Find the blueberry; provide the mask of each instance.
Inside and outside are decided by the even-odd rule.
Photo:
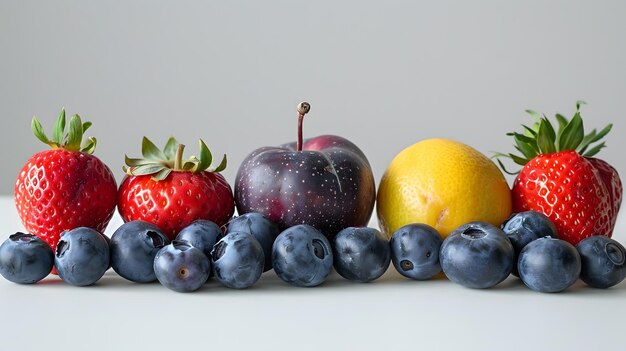
[[[262,247],[265,255],[264,270],[265,271],[272,269],[271,256],[272,246],[276,238],[280,233],[280,227],[275,223],[271,221],[260,213],[251,212],[242,215],[231,220],[228,224],[226,232],[227,234],[231,232],[246,232],[251,234],[258,240]]]
[[[524,247],[520,254],[518,261],[518,266],[519,276],[526,285],[533,290],[541,292],[559,292],[564,290],[571,286],[578,279],[581,269],[581,259],[579,254],[575,247],[568,242],[550,237],[544,237],[533,241]]]
[[[442,270],[451,281],[470,288],[487,288],[492,287],[505,280],[512,270],[514,255],[514,250],[512,244],[502,230],[486,222],[471,222],[457,228],[443,241],[440,252],[440,259]]]
[[[207,281],[211,266],[210,262],[207,256],[199,249],[190,245],[187,241],[174,240],[171,244],[165,246],[158,251],[154,260],[154,269],[156,277],[162,285],[172,290],[179,292],[189,292],[197,290]]]
[[[104,274],[109,267],[110,253],[109,246],[103,236],[97,231],[93,229],[85,227],[80,227],[62,233],[56,247],[55,258],[55,267],[60,278],[67,283],[76,286],[86,286],[91,285],[98,281]]]
[[[256,283],[263,272],[264,258],[263,250],[260,243],[251,234],[243,232],[231,232],[216,243],[212,251],[211,255],[213,266],[213,272],[217,280],[225,286],[230,288],[241,289],[249,287]]]
[[[434,228],[425,224],[409,224],[398,229],[393,235],[390,241],[392,262],[397,271],[404,276],[410,278],[418,280],[426,280],[431,278],[441,272],[441,266],[439,260],[439,253],[442,242],[441,234]]]
[[[0,274],[6,279],[12,282],[20,284],[30,284],[35,283],[46,277],[51,272],[54,262],[54,254],[51,248],[45,242],[35,235],[22,233],[18,232],[10,236],[0,247]]]
[[[110,249],[111,243],[111,239],[106,235],[102,233],[100,233],[107,243]],[[111,268],[111,260],[109,260],[109,264],[108,265],[107,270]]]
[[[588,285],[595,288],[605,289],[616,285],[626,278],[626,249],[618,242],[605,236],[592,236],[580,242],[576,247],[581,257],[581,269],[580,278]]]
[[[167,236],[156,226],[147,222],[141,221],[132,221],[123,224],[114,232],[111,238],[111,264],[114,271],[124,278],[133,282],[144,283],[152,282],[157,279],[153,269],[154,257],[161,248],[169,243]]]
[[[534,240],[547,236],[557,238],[557,229],[551,220],[542,213],[534,211],[527,211],[514,214],[505,221],[502,225],[502,229],[512,243],[515,253],[514,262],[516,262],[522,249],[529,243]],[[519,276],[516,263],[514,264],[512,272],[515,276]]]
[[[204,220],[200,219],[193,222],[178,233],[176,240],[185,240],[192,246],[199,249],[209,258],[212,250],[222,232],[219,226],[213,222],[208,220]]]
[[[291,227],[282,232],[274,242],[272,250],[272,261],[274,269],[278,277],[284,281],[297,286],[306,287],[310,287],[320,285],[327,277],[330,273],[333,263],[333,256],[330,244],[328,240],[320,231],[309,225],[302,224]]]
[[[333,248],[334,266],[337,272],[346,279],[361,282],[368,282],[377,279],[384,274],[389,266],[391,257],[389,243],[387,239],[377,230],[373,228],[361,227],[350,227],[342,230],[333,238]]]

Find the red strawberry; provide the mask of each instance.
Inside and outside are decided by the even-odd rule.
[[[613,220],[611,223],[611,228],[614,228],[617,215],[621,205],[622,200],[623,186],[618,173],[615,168],[603,160],[595,158],[588,158],[588,159],[598,171],[603,182],[609,191],[609,201],[611,205],[611,211],[610,216]]]
[[[83,123],[78,115],[71,117],[67,133],[65,126],[65,109],[60,114],[53,130],[53,139],[49,140],[37,118],[33,118],[32,125],[33,132],[38,139],[52,147],[52,149],[37,153],[28,160],[19,173],[14,189],[15,203],[21,219],[26,230],[40,237],[55,250],[61,232],[83,226],[92,228],[102,232],[106,227],[113,214],[116,204],[117,186],[112,172],[105,164],[92,154],[96,145],[96,139],[92,137],[81,147],[84,132],[91,126],[90,122]]]
[[[143,159],[133,159],[126,157],[127,167],[123,169],[128,174],[121,184],[118,195],[118,209],[124,221],[141,220],[153,223],[161,229],[170,239],[174,239],[179,231],[197,219],[211,220],[221,226],[232,217],[234,210],[234,200],[231,187],[220,173],[226,166],[226,155],[219,166],[212,170],[207,171],[212,161],[212,155],[204,142],[200,139],[200,154],[197,158],[193,156],[187,161],[182,160],[184,145],[180,144],[173,138],[169,139],[163,151],[159,150],[151,141],[144,137],[142,145]]]
[[[557,132],[545,116],[541,118],[534,111],[527,111],[537,119],[532,129],[524,125],[525,134],[508,133],[515,138],[516,148],[523,156],[499,154],[511,158],[523,167],[515,180],[512,190],[513,210],[517,212],[532,210],[544,213],[554,222],[561,238],[575,245],[580,241],[592,235],[612,235],[622,198],[622,185],[616,170],[603,160],[593,158],[606,144],[603,142],[589,149],[590,145],[597,142],[609,132],[613,125],[608,126],[598,133],[594,130],[585,136],[582,118],[579,112],[581,102],[577,102],[575,115],[570,121],[557,113],[559,127]]]

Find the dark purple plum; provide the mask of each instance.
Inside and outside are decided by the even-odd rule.
[[[575,247],[566,241],[547,236],[533,241],[526,245],[519,255],[518,264],[519,277],[530,289],[541,292],[551,293],[563,291],[575,283],[578,278],[581,271],[581,259],[579,254]]]
[[[626,249],[619,242],[605,236],[592,236],[580,242],[576,247],[581,257],[581,269],[580,278],[588,285],[594,288],[605,289],[617,285],[626,278]]]
[[[369,282],[377,279],[385,273],[389,266],[391,257],[389,242],[385,236],[377,229],[365,227],[351,227],[341,230],[334,238],[332,247],[333,251],[334,265],[337,272],[343,277],[349,280],[360,282]]]
[[[263,249],[265,258],[264,267],[264,271],[272,270],[271,256],[272,250],[272,246],[276,238],[281,232],[280,227],[275,223],[266,218],[264,215],[254,212],[250,212],[234,218],[227,224],[226,234],[233,232],[245,232],[254,236],[260,243]]]
[[[0,274],[6,279],[12,282],[20,284],[32,284],[37,282],[44,278],[51,272],[54,262],[54,254],[51,248],[45,242],[35,235],[18,232],[9,236],[9,237],[0,247]]]
[[[375,198],[375,184],[370,165],[365,155],[355,144],[339,136],[325,135],[301,141],[301,124],[304,113],[309,111],[300,109],[299,142],[287,144],[277,147],[263,147],[254,151],[245,158],[237,173],[235,184],[235,199],[238,213],[259,212],[280,225],[282,229],[301,224],[309,224],[321,231],[328,237],[332,237],[345,227],[367,225],[373,210]]]
[[[182,240],[175,240],[170,244],[165,246],[158,251],[154,260],[154,269],[156,277],[162,285],[172,290],[179,292],[189,292],[197,290],[207,281],[211,267],[209,258],[199,249],[192,246],[189,242]]]

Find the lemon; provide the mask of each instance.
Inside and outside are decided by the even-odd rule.
[[[411,223],[423,223],[433,226],[445,237],[457,227],[471,221],[485,221],[498,226],[511,214],[511,195],[506,179],[494,163],[480,152],[465,144],[446,139],[427,139],[419,142],[403,150],[395,157],[382,177],[377,198],[377,212],[381,229],[389,238],[398,228]]]

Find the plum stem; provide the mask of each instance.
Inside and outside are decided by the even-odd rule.
[[[296,149],[298,151],[302,151],[303,137],[303,123],[304,117],[310,110],[310,104],[307,102],[300,102],[302,103],[298,104],[297,109],[299,115],[298,120],[298,136],[297,140]]]

